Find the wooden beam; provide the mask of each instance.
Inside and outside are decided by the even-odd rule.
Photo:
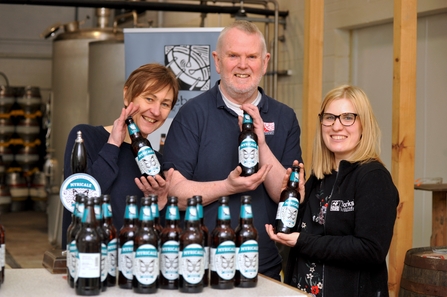
[[[398,295],[406,251],[412,248],[413,233],[414,189],[415,134],[416,118],[416,61],[417,39],[417,0],[394,0],[394,16],[393,85],[393,110],[392,145],[392,164],[391,173],[400,195],[400,202],[394,231],[394,235],[389,254],[389,288],[391,297]]]
[[[317,122],[317,116],[322,98],[323,41],[324,7],[324,0],[306,0],[305,5],[305,18],[304,53],[303,88],[303,120],[300,126],[302,130],[301,145],[304,163],[307,165],[306,168],[310,169],[313,143]]]

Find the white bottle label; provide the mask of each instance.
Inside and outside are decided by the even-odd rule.
[[[117,255],[117,238],[113,239],[108,243],[107,249],[108,255],[107,260],[108,274],[116,278]]]
[[[101,256],[100,253],[78,253],[79,259],[78,258],[79,263],[78,267],[79,267],[77,275],[78,278],[99,278],[100,276],[100,269],[101,271],[100,263],[101,259],[100,261]]]
[[[149,285],[154,283],[157,279],[159,272],[159,256],[157,248],[150,244],[145,244],[139,247],[138,247],[134,254],[134,271],[133,273],[136,278],[138,282],[144,285]]]
[[[179,242],[171,240],[166,242],[165,242],[161,248],[160,265],[160,270],[164,277],[169,280],[173,280],[178,279],[179,275]]]
[[[133,278],[133,241],[128,241],[118,250],[119,254],[119,270],[127,279],[132,280]]]
[[[239,147],[239,163],[248,168],[254,167],[255,165],[259,163],[259,158],[258,147],[257,142],[250,138],[246,139],[244,139],[241,143]]]
[[[258,243],[254,240],[248,240],[241,245],[237,250],[237,259],[236,264],[237,268],[244,277],[249,278],[253,278],[257,276],[258,272],[258,257]]]
[[[159,174],[160,172],[161,167],[153,149],[147,146],[143,146],[145,147],[140,148],[138,152],[137,156],[135,159],[139,167],[142,174],[146,174],[152,176]]]
[[[295,226],[297,218],[298,213],[299,203],[298,199],[294,197],[290,197],[285,200],[280,209],[281,210],[279,216],[280,219],[284,225],[285,226],[289,228],[293,228]]]
[[[183,249],[184,250],[179,252],[180,267],[179,272],[183,277],[186,282],[192,284],[198,284],[203,279],[204,273],[204,250],[202,246],[198,244],[191,244],[187,246]]]
[[[76,277],[77,259],[77,249],[76,242],[74,239],[69,245],[69,254],[67,254],[67,258],[68,257],[71,259],[67,261],[71,262],[70,263],[69,271],[71,276],[74,278]]]
[[[215,271],[222,279],[229,280],[233,278],[235,274],[236,269],[236,265],[235,260],[236,252],[235,243],[232,241],[224,241],[216,248],[210,248],[210,267],[211,271]]]

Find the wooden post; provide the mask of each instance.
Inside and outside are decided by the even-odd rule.
[[[305,27],[304,50],[303,90],[303,120],[300,126],[302,130],[301,145],[303,153],[303,159],[307,169],[310,170],[313,142],[317,122],[317,117],[322,99],[322,75],[323,53],[323,34],[324,12],[324,0],[306,0],[305,5]]]
[[[416,60],[417,38],[417,0],[394,0],[394,25],[393,76],[393,113],[392,148],[392,166],[391,170],[394,181],[399,191],[400,197],[400,202],[394,231],[394,235],[389,254],[389,286],[390,296],[398,296],[406,251],[412,248],[412,240],[414,201],[414,184],[415,129],[416,115]]]

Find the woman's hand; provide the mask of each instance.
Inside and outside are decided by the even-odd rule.
[[[265,224],[266,231],[271,239],[279,243],[290,247],[294,247],[296,244],[299,237],[300,233],[296,232],[288,234],[281,233],[279,232],[276,234],[274,233],[273,226],[269,224]]]
[[[139,178],[135,178],[135,182],[139,189],[143,192],[144,196],[147,196],[151,194],[154,194],[158,196],[158,200],[159,210],[163,209],[167,202],[167,199],[169,187],[172,177],[174,171],[173,167],[165,173],[165,180],[159,174],[154,177],[150,176],[146,177],[143,176]]]
[[[293,166],[298,166],[300,167],[299,178],[299,182],[298,191],[300,194],[300,203],[303,203],[305,194],[305,184],[304,163],[299,163],[296,159],[293,163]],[[287,186],[292,169],[288,168],[282,182],[281,191],[285,189]]]
[[[119,117],[119,118],[114,121],[112,129],[109,136],[108,143],[119,147],[123,142],[127,134],[127,126],[125,122],[125,121],[128,117],[133,115],[138,111],[139,107],[139,106],[132,103],[132,102],[126,107],[128,108],[123,108]]]

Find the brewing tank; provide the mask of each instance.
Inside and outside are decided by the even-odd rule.
[[[125,81],[125,68],[124,45],[124,40],[113,40],[97,41],[89,43],[88,87],[89,103],[89,124],[96,126],[103,125],[103,126],[112,125],[115,119],[119,117],[123,104],[123,88]]]
[[[76,125],[82,123],[89,123],[90,115],[88,91],[89,71],[89,45],[91,42],[108,40],[119,41],[123,41],[124,37],[122,31],[111,28],[92,28],[88,29],[80,29],[70,32],[65,32],[60,34],[54,39],[53,48],[52,89],[53,88],[51,123],[51,145],[54,150],[54,157],[60,165],[55,181],[60,185],[62,181],[63,158],[68,135],[71,129]],[[108,84],[104,84],[104,90],[108,88]]]

